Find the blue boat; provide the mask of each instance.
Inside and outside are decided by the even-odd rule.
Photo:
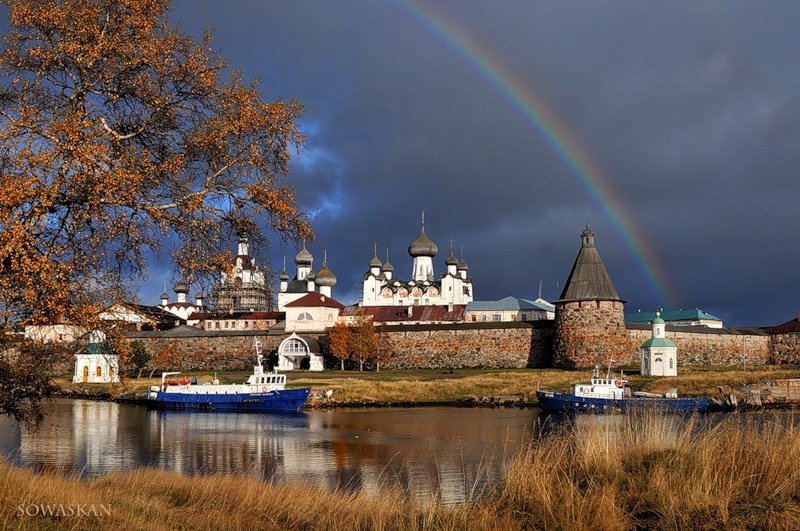
[[[257,363],[247,381],[241,384],[229,384],[221,385],[216,378],[211,382],[198,384],[195,379],[167,380],[168,377],[180,374],[179,372],[163,372],[161,386],[152,386],[148,394],[148,406],[161,409],[207,411],[257,412],[300,411],[312,390],[308,388],[285,389],[286,376],[276,372],[264,373],[262,362],[263,357],[259,352],[259,341],[255,345]]]
[[[569,393],[541,390],[536,390],[537,398],[541,408],[547,411],[625,412],[636,410],[653,409],[672,412],[703,412],[709,409],[709,400],[704,398],[678,398],[676,389],[672,389],[664,395],[640,392],[631,392],[627,381],[622,375],[618,378],[612,377],[610,367],[605,379],[599,375],[599,367],[595,367],[590,383],[573,384]]]

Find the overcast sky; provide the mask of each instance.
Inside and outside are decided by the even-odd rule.
[[[775,325],[798,315],[798,218],[800,150],[800,2],[627,2],[441,1],[426,3],[383,1],[217,1],[179,0],[170,17],[196,37],[204,26],[215,28],[215,47],[249,78],[261,78],[265,99],[298,99],[307,107],[303,127],[310,139],[289,177],[304,203],[314,208],[317,239],[310,248],[320,268],[323,248],[339,281],[333,295],[346,304],[357,301],[374,240],[389,251],[397,276],[408,279],[412,268],[407,246],[420,232],[420,209],[426,209],[427,232],[440,248],[434,267],[441,273],[451,238],[464,247],[477,301],[512,296],[536,298],[541,278],[544,298],[557,299],[580,245],[579,234],[587,222],[595,232],[598,249],[628,311],[699,307],[719,316],[729,325]],[[142,302],[155,304],[168,274],[156,264],[142,292]],[[277,271],[285,255],[293,271],[294,246],[273,245],[266,256]]]

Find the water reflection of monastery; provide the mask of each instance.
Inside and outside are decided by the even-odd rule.
[[[0,449],[10,454],[14,463],[49,469],[75,471],[88,475],[147,466],[194,474],[218,473],[241,474],[277,483],[298,482],[318,485],[324,488],[377,493],[385,487],[399,487],[411,498],[424,503],[438,496],[445,503],[461,503],[474,487],[500,480],[502,451],[497,441],[509,441],[507,450],[513,453],[522,437],[521,432],[510,433],[505,414],[464,411],[391,411],[391,415],[378,411],[349,412],[321,411],[293,415],[189,413],[149,411],[139,406],[79,400],[56,400],[38,433],[29,433],[1,425]]]
[[[110,469],[124,469],[137,466],[136,452],[126,451],[124,443],[117,438],[121,428],[119,413],[119,404],[111,402],[100,402],[79,400],[55,402],[52,410],[45,418],[39,432],[33,434],[20,430],[18,457],[23,463],[35,463],[42,468],[51,469],[84,471],[89,474]]]

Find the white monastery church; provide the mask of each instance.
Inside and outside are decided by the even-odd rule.
[[[434,270],[433,259],[438,253],[438,246],[426,235],[423,210],[421,233],[408,247],[408,252],[413,260],[410,280],[402,280],[394,277],[394,267],[389,261],[388,254],[385,262],[381,262],[377,255],[377,243],[375,244],[368,271],[364,274],[361,306],[438,306],[465,305],[473,300],[472,280],[468,275],[468,266],[463,260],[463,248],[460,260],[454,255],[451,242],[450,254],[445,260],[446,270],[437,280]]]

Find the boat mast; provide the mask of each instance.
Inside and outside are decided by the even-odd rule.
[[[258,366],[262,366],[262,359],[263,357],[260,353],[259,347],[262,345],[261,342],[258,338],[254,338],[254,344],[256,356],[257,364]]]

